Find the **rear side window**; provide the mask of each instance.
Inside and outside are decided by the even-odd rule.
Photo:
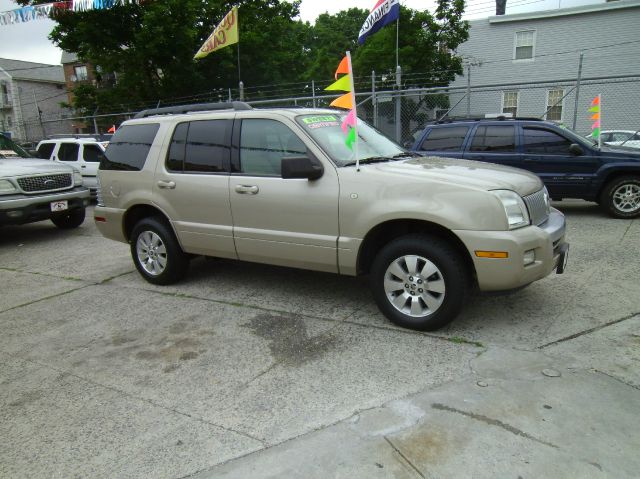
[[[127,125],[120,127],[112,137],[105,153],[105,158],[101,161],[100,170],[111,170],[140,171],[144,166],[146,159],[159,128],[159,124],[154,123],[152,124],[147,124]]]
[[[90,144],[86,144],[88,145],[84,145],[83,152],[83,158],[85,162],[91,162],[93,163],[100,162],[104,156],[103,152],[98,146]]]
[[[57,157],[59,161],[69,162],[74,161],[78,161],[79,144],[74,143],[61,143],[58,150]]]
[[[55,144],[51,143],[46,143],[40,145],[37,150],[38,154],[39,159],[50,159],[52,153],[55,146]]]
[[[169,171],[191,173],[216,173],[228,171],[228,167],[230,159],[230,137],[232,124],[232,120],[202,120],[177,124],[175,128],[166,161],[166,166]]]
[[[465,138],[470,127],[464,126],[455,126],[457,127],[434,128],[429,132],[427,137],[423,142],[419,149],[423,151],[460,151]]]
[[[512,125],[498,125],[490,126],[479,126],[476,131],[470,150],[472,152],[515,152],[515,127]]]

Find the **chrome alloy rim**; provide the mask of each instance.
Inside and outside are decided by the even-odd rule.
[[[627,213],[632,213],[638,211],[640,208],[640,185],[630,183],[626,183],[615,189],[613,193],[613,202],[615,207],[620,211]]]
[[[138,237],[136,244],[137,257],[140,264],[148,274],[155,276],[159,275],[165,270],[167,262],[167,255],[166,248],[162,240],[155,232],[149,231],[143,231]]]
[[[394,307],[402,313],[414,317],[424,317],[435,313],[441,306],[445,297],[445,282],[442,274],[435,264],[427,259],[420,256],[408,255],[396,259],[388,267],[384,276],[384,288],[387,298]]]

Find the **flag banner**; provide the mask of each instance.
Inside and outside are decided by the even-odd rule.
[[[593,113],[590,119],[595,120],[591,127],[592,130],[591,137],[598,140],[600,143],[601,121],[601,95],[599,95],[594,98],[588,111],[589,113]]]
[[[140,4],[142,0],[75,0],[71,1],[67,1],[50,3],[34,5],[8,11],[0,12],[0,25],[10,25],[24,23],[36,20],[49,19],[51,14],[54,10],[63,10],[77,12],[82,12],[90,10],[108,9],[119,5],[136,4]]]
[[[332,90],[345,91],[350,91],[350,75],[344,75],[339,79],[335,82],[329,86],[324,89],[328,91]]]
[[[349,74],[348,58],[344,57],[340,63],[335,73],[335,78],[337,81],[339,73],[340,74]]]
[[[399,18],[400,12],[400,5],[399,0],[378,0],[365,21],[359,33],[358,43],[363,45],[367,37],[375,33],[385,26],[393,22]]]
[[[239,39],[238,26],[238,7],[233,7],[232,9],[215,28],[213,32],[198,51],[194,57],[194,59],[199,59],[205,57],[210,53],[226,47],[233,44],[238,43]]]

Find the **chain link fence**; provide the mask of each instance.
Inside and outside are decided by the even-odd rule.
[[[376,127],[389,137],[408,147],[428,122],[452,118],[509,116],[543,118],[559,122],[583,135],[590,134],[592,121],[588,109],[595,95],[602,95],[602,130],[636,130],[640,128],[640,75],[559,80],[531,83],[510,83],[487,85],[472,85],[452,87],[393,89],[385,77],[372,74],[368,89],[362,79],[357,85],[358,116]],[[82,117],[30,118],[20,124],[22,141],[35,142],[54,134],[105,133],[113,125],[117,126],[123,121],[133,116],[138,111],[126,111]],[[339,95],[326,95],[322,85],[317,85],[301,84],[298,90],[302,95],[276,98],[271,94],[267,100],[253,92],[248,99],[241,90],[229,90],[226,98],[219,91],[210,98],[199,94],[199,101],[226,101],[230,99],[243,99],[255,108],[276,107],[328,107],[330,102]],[[158,106],[170,106],[171,103],[158,102]]]

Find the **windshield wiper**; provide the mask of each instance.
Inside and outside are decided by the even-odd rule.
[[[393,161],[398,158],[392,157],[387,157],[380,156],[376,157],[370,157],[358,160],[360,164],[366,164],[386,162]],[[354,161],[346,163],[342,166],[352,166],[356,165],[356,164],[357,163]]]
[[[416,157],[421,157],[423,156],[419,154],[414,152],[404,152],[393,156],[392,158],[394,159],[398,159],[402,158],[411,157],[415,158]]]

